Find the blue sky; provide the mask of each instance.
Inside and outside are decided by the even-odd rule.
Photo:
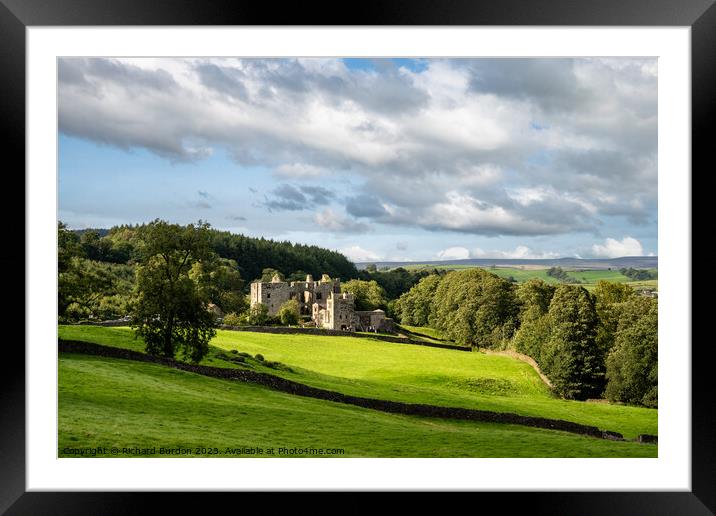
[[[59,61],[59,218],[74,228],[100,227],[162,219],[183,223],[204,219],[214,227],[248,235],[315,244],[341,251],[354,261],[451,259],[473,257],[538,258],[569,256],[596,257],[657,254],[656,113],[656,61],[647,59],[489,59],[453,60],[431,59],[133,59],[69,58]]]

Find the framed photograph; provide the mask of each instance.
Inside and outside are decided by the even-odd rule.
[[[12,513],[128,511],[139,492],[226,491],[408,491],[521,492],[522,496],[490,494],[513,507],[522,502],[539,513],[709,513],[716,510],[711,404],[703,349],[692,344],[692,170],[707,149],[705,126],[713,112],[716,11],[712,2],[571,4],[508,2],[498,8],[459,2],[442,10],[426,3],[361,10],[352,26],[310,19],[310,14],[187,2],[169,9],[108,2],[2,2],[0,17],[5,82],[2,99],[7,146],[24,164],[26,231],[26,347],[4,396],[2,509]],[[121,497],[90,492],[127,491]]]

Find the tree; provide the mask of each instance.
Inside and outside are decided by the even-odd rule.
[[[621,268],[620,271],[621,274],[633,280],[639,281],[644,280],[657,279],[659,273],[655,270],[637,269],[631,268]]]
[[[282,304],[279,310],[278,314],[281,324],[288,326],[298,324],[299,319],[300,315],[300,308],[297,300],[291,299]]]
[[[395,311],[399,314],[401,323],[406,325],[421,326],[429,326],[431,315],[433,312],[435,293],[441,279],[440,275],[434,274],[421,279],[421,280],[407,292],[401,295],[396,304]]]
[[[385,291],[376,281],[354,280],[350,280],[341,285],[341,292],[351,292],[354,296],[356,310],[373,310],[386,307]]]
[[[599,321],[599,325],[597,338],[597,342],[605,357],[606,357],[613,346],[615,338],[620,314],[623,304],[635,295],[635,290],[628,285],[621,283],[617,283],[599,280],[594,291],[595,305]]]
[[[271,282],[274,276],[278,275],[281,281],[284,281],[284,275],[279,271],[275,269],[271,268],[264,268],[262,272],[261,278],[261,282]]]
[[[255,326],[259,326],[264,325],[269,319],[268,311],[269,313],[268,306],[262,303],[256,303],[249,309],[248,314],[247,320],[248,324]]]
[[[516,293],[518,299],[521,305],[520,316],[520,321],[523,323],[527,321],[541,317],[547,314],[549,310],[550,304],[555,292],[555,287],[539,279],[531,279],[518,286]]]
[[[145,340],[147,354],[174,357],[177,351],[181,350],[183,357],[198,363],[208,351],[208,342],[216,334],[214,316],[207,308],[209,300],[200,285],[189,276],[194,264],[213,259],[209,244],[209,225],[200,221],[195,225],[182,226],[157,220],[141,228],[139,249],[140,263],[136,270],[135,298],[132,304],[132,326],[137,334]]]
[[[217,257],[211,259],[194,263],[189,274],[198,284],[205,296],[225,313],[242,313],[248,308],[246,297],[243,293],[244,283],[239,272],[235,261]]]
[[[513,339],[514,348],[519,352],[530,356],[540,363],[542,347],[550,338],[550,326],[548,318],[548,313],[551,301],[556,288],[539,279],[531,279],[521,284],[517,289],[517,297],[521,305],[520,314],[520,326]]]
[[[233,312],[226,315],[223,320],[223,324],[229,326],[240,326],[242,323],[242,318],[236,313],[233,313]]]
[[[654,298],[632,296],[624,303],[619,319],[614,346],[606,360],[606,374],[607,382],[605,394],[608,399],[654,407],[658,406],[658,301]]]
[[[549,276],[554,278],[562,282],[568,282],[573,281],[566,271],[564,271],[561,267],[557,266],[553,266],[547,270],[546,274]]]
[[[543,362],[543,349],[549,341],[551,337],[551,327],[549,317],[545,315],[524,321],[514,336],[513,343],[514,349],[533,358],[539,364]]]
[[[80,242],[84,252],[84,255],[91,260],[104,261],[111,255],[112,243],[110,240],[102,238],[98,230],[88,230],[83,232],[80,238]]]
[[[541,349],[539,365],[552,382],[556,393],[565,398],[581,400],[601,395],[604,383],[604,358],[601,354],[596,342],[598,320],[593,299],[587,290],[582,287],[569,285],[560,285],[556,289],[551,301],[548,313],[549,339]]]
[[[68,229],[66,224],[60,221],[58,223],[58,232],[57,236],[58,242],[58,272],[65,272],[70,266],[70,262],[72,258],[78,256],[83,257],[84,255],[78,235],[72,231]]]
[[[65,315],[70,319],[78,319],[95,315],[94,310],[95,306],[103,297],[112,295],[117,293],[114,278],[108,267],[104,264],[76,256],[74,256],[63,267],[64,271],[58,274],[58,315],[63,319]]]
[[[284,279],[289,282],[298,282],[305,281],[306,278],[308,274],[304,271],[300,270],[294,272]]]
[[[70,276],[67,273],[74,270],[76,266],[76,258],[82,255],[82,251],[79,241],[79,237],[73,232],[68,229],[65,223],[59,221],[57,230],[58,252],[57,256],[58,262],[58,315],[62,320],[67,309],[72,302],[71,298],[74,293],[74,286]]]
[[[368,281],[375,280],[385,291],[385,295],[387,299],[396,299],[408,291],[414,286],[423,278],[433,274],[437,274],[438,270],[424,270],[410,271],[400,267],[392,269],[381,270],[368,268],[359,271],[359,279]]]
[[[468,344],[474,346],[499,347],[505,344],[512,336],[517,326],[519,307],[516,299],[513,285],[494,274],[479,268],[451,272],[444,276],[437,287],[434,298],[435,307],[431,322],[431,326],[440,331],[444,337],[462,344]]]

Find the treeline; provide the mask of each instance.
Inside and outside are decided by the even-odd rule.
[[[561,282],[568,283],[582,283],[575,278],[570,277],[568,273],[559,266],[553,266],[547,270],[546,274],[551,277],[555,278]]]
[[[69,230],[61,221],[58,225],[58,314],[60,321],[70,321],[90,318],[111,319],[126,315],[135,278],[134,266],[107,260],[97,260],[98,252],[107,257],[112,250],[110,242],[99,245],[96,231],[79,234]]]
[[[129,239],[112,240],[107,236],[98,239],[98,231],[77,232],[69,230],[61,221],[58,225],[58,317],[61,322],[67,322],[92,319],[101,320],[115,319],[126,316],[132,311],[132,304],[137,298],[137,282],[141,272],[140,265],[147,261],[147,249],[152,240],[146,235],[154,235],[156,224],[134,228]],[[244,292],[245,284],[234,261],[218,256],[209,249],[210,258],[192,263],[187,275],[205,299],[223,312],[244,312],[249,305]],[[125,252],[126,263],[112,261]],[[207,228],[204,233],[209,234]]]
[[[359,279],[367,281],[375,281],[384,291],[384,297],[388,300],[393,300],[398,298],[404,293],[408,291],[422,279],[428,276],[437,274],[442,275],[446,273],[446,270],[430,269],[425,269],[414,271],[410,271],[402,267],[386,270],[378,270],[375,265],[369,265],[364,269],[359,272]]]
[[[607,398],[611,400],[654,407],[657,403],[657,299],[637,295],[628,285],[599,281],[593,294],[578,285],[551,285],[536,279],[515,285],[483,269],[469,269],[449,273],[442,277],[435,275],[426,277],[395,303],[394,312],[402,324],[431,327],[439,330],[443,337],[461,344],[498,349],[512,349],[533,357],[553,384],[555,393],[567,399]]]
[[[337,278],[358,278],[358,272],[354,264],[340,253],[316,246],[297,244],[286,241],[282,242],[233,234],[229,232],[209,229],[211,248],[218,256],[235,261],[242,277],[250,281],[260,278],[263,268],[273,268],[287,276],[296,274],[320,276],[323,272]],[[132,264],[138,260],[138,232],[146,225],[123,225],[111,228],[101,237],[102,230],[89,230],[77,232],[86,257],[93,260],[115,263]]]
[[[226,284],[231,283],[232,302],[227,302],[227,295],[219,296],[212,302],[225,313],[241,313],[246,311],[248,302],[244,298],[238,303],[236,291],[247,294],[250,282],[256,280],[270,281],[275,273],[287,281],[301,281],[309,274],[318,279],[325,273],[344,282],[354,280],[353,289],[360,292],[357,297],[359,309],[381,308],[390,312],[394,300],[414,286],[420,279],[438,271],[408,271],[402,268],[386,271],[368,270],[358,271],[353,263],[340,253],[318,247],[237,235],[206,227],[210,251],[223,261],[221,272],[213,272],[217,279],[223,274]],[[67,321],[90,319],[106,320],[123,317],[128,313],[131,294],[135,284],[135,270],[143,256],[144,236],[150,224],[116,226],[109,229],[70,230],[61,221],[58,226],[58,261],[60,269],[60,317]]]
[[[211,246],[216,253],[225,258],[235,260],[242,276],[250,281],[260,278],[264,268],[276,269],[286,276],[300,277],[305,278],[306,274],[312,274],[317,280],[323,274],[344,279],[358,278],[358,272],[354,264],[340,253],[316,246],[273,241],[262,238],[253,238],[222,231],[212,231]]]
[[[344,280],[359,279],[376,282],[383,288],[386,299],[396,299],[411,288],[422,278],[439,272],[434,270],[409,271],[400,267],[392,270],[379,271],[374,267],[359,271],[342,253],[319,247],[250,237],[209,229],[211,250],[220,257],[235,261],[237,269],[243,279],[248,283],[262,278],[265,269],[278,272],[288,281],[303,280],[309,273],[317,279],[324,274]],[[134,265],[139,257],[139,232],[147,225],[121,225],[107,229],[70,230],[80,248],[82,256],[90,260],[117,264]]]
[[[631,268],[621,268],[619,272],[630,279],[639,281],[657,279],[658,275],[657,271],[652,271],[644,269],[636,269],[629,267]]]

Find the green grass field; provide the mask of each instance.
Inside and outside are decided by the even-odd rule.
[[[617,442],[528,427],[392,415],[356,407],[284,394],[254,385],[210,378],[153,364],[62,353],[59,360],[59,419],[58,456],[76,457],[70,450],[89,447],[104,449],[96,456],[119,457],[137,456],[130,449],[154,449],[154,456],[160,456],[159,447],[189,449],[193,456],[256,457],[230,451],[259,447],[263,449],[261,456],[307,457],[312,455],[280,454],[280,448],[341,449],[345,452],[331,457],[657,457],[657,446],[628,442]],[[274,456],[267,452],[274,447]]]
[[[216,366],[234,365],[220,359],[219,353],[233,350],[263,355],[267,360],[278,361],[290,367],[292,371],[265,368],[257,363],[252,367],[309,385],[353,395],[407,402],[472,408],[568,420],[622,433],[626,438],[633,438],[640,433],[657,434],[657,410],[612,404],[570,401],[554,398],[530,365],[509,357],[384,342],[375,339],[300,335],[281,335],[220,330],[212,342],[212,353],[203,363]],[[60,338],[82,340],[143,351],[143,343],[134,339],[130,328],[107,328],[84,326],[59,326]]]
[[[440,342],[444,342],[439,332],[433,328],[404,325],[400,325],[401,327],[406,329],[411,332],[427,339],[427,340],[440,343]]]

